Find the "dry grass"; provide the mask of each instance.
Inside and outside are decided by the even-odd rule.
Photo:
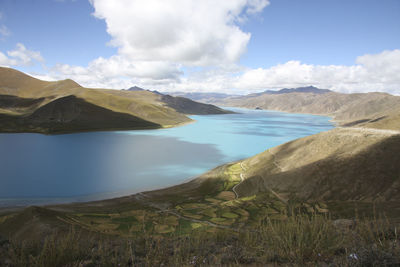
[[[395,266],[400,264],[400,249],[399,244],[400,238],[395,227],[382,217],[372,220],[359,220],[349,228],[339,228],[326,216],[312,216],[296,215],[279,222],[266,219],[260,220],[257,226],[250,230],[237,233],[226,230],[214,230],[211,235],[197,223],[191,223],[192,230],[189,235],[177,235],[155,236],[143,235],[128,239],[102,238],[94,235],[90,237],[81,234],[72,229],[67,234],[61,235],[53,234],[47,237],[44,242],[32,242],[12,240],[3,240],[0,244],[0,265],[25,266],[132,266],[210,266],[223,265],[236,266],[249,264],[254,265],[277,264],[302,266],[306,265]],[[160,225],[156,227],[159,232],[168,232],[170,226]]]

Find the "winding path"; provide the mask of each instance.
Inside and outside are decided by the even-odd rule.
[[[242,167],[242,172],[240,173],[240,177],[241,181],[237,184],[234,187],[233,185],[232,191],[234,192],[235,196],[236,200],[237,198],[238,200],[239,196],[236,190],[236,187],[240,185],[244,180],[243,172],[247,170],[243,167],[243,162],[241,162],[240,165],[241,169]]]
[[[172,210],[167,209],[163,207],[162,206],[152,202],[147,203],[147,204],[159,210],[158,212],[161,213],[167,213],[183,219],[188,220],[193,222],[202,223],[215,227],[225,229],[229,229],[235,231],[240,231],[237,229],[232,227],[216,224],[206,220],[201,220],[187,217],[180,214]],[[244,176],[243,172],[247,170],[246,169],[243,165],[243,161],[242,163],[241,161],[240,166],[242,168],[242,172],[240,173],[240,177],[241,181],[232,188],[232,192],[233,191],[235,195],[235,199],[236,199],[240,198],[236,190],[236,187],[241,184],[244,180]],[[145,193],[141,192],[137,194],[136,194],[135,198],[140,201],[144,201],[148,196],[145,195]]]
[[[215,227],[225,229],[229,229],[235,231],[240,231],[240,230],[232,227],[216,224],[206,220],[201,220],[187,217],[180,214],[174,211],[169,209],[162,205],[158,205],[150,201],[146,203],[160,211],[157,212],[170,214],[183,219],[190,221],[199,223],[203,223]],[[387,130],[370,128],[350,127],[338,127],[338,128],[351,130],[374,134],[396,135],[400,135],[400,131],[392,130]],[[240,174],[240,182],[231,188],[235,195],[235,199],[239,198],[236,188],[244,181],[244,173],[247,169],[243,166],[243,162],[240,162],[240,166],[242,170]],[[274,153],[273,154],[269,148],[268,151],[271,155],[273,159],[273,164],[283,173],[283,169],[276,160],[276,157]],[[140,201],[145,201],[145,198],[149,198],[143,192],[136,194],[135,198]],[[287,204],[287,201],[274,191],[270,188],[269,190],[272,194],[283,202]]]

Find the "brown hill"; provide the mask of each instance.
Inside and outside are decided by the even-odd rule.
[[[264,93],[259,94],[227,98],[211,103],[223,106],[230,106],[250,108],[257,108],[287,112],[306,113],[331,116],[340,124],[344,124],[360,120],[366,121],[376,119],[386,114],[391,114],[400,108],[400,97],[384,93],[346,94],[332,92],[323,94],[309,93],[295,93],[272,94]]]
[[[359,201],[370,201],[374,200],[389,201],[400,201],[400,169],[398,165],[400,161],[400,132],[382,130],[351,128],[346,129],[336,129],[293,141],[268,150],[244,161],[247,170],[245,174],[246,180],[238,186],[237,191],[241,196],[250,195],[272,190],[285,198],[291,195],[307,200],[342,201],[354,200]]]
[[[80,131],[84,131],[126,129],[134,129],[159,128],[159,125],[125,113],[119,113],[94,105],[74,96],[67,96],[59,98],[40,107],[31,114],[27,116],[9,115],[0,115],[0,123],[5,131],[10,132],[35,132],[51,134],[56,133],[64,133]]]
[[[0,67],[0,94],[34,98],[52,95],[64,94],[77,88],[82,88],[79,84],[69,79],[65,80],[48,82],[37,79],[11,68]]]
[[[225,114],[228,112],[227,111],[217,107],[213,105],[196,102],[187,98],[181,97],[175,97],[168,95],[162,95],[160,100],[168,106],[181,113],[188,114],[206,115],[209,114]]]
[[[171,99],[163,95],[148,91],[130,91],[99,89],[91,89],[82,87],[74,81],[68,79],[61,81],[49,82],[40,80],[13,69],[0,67],[0,95],[2,95],[0,103],[0,113],[9,123],[12,117],[4,115],[16,115],[24,117],[24,123],[33,127],[36,123],[27,121],[32,113],[41,106],[48,104],[57,99],[69,96],[73,96],[84,101],[86,107],[89,103],[103,109],[97,109],[98,111],[106,109],[115,115],[119,114],[121,119],[136,118],[138,123],[138,127],[132,125],[132,121],[128,120],[125,127],[120,122],[117,128],[132,129],[141,128],[143,125],[137,120],[139,119],[160,127],[168,127],[173,126],[191,121],[188,117],[183,114],[215,114],[230,113],[212,105],[208,105],[196,102],[183,98]],[[6,128],[6,124],[11,127],[11,123],[3,124],[0,131],[14,131],[19,128],[22,131],[28,131],[28,129],[24,129],[20,119],[14,123],[19,127]],[[12,97],[18,97],[11,101],[21,102],[16,106],[8,103]],[[29,103],[29,101],[37,103],[23,107],[20,105],[22,102]],[[101,129],[98,124],[100,121],[93,117],[93,121],[98,125],[92,129]],[[52,116],[53,114],[44,115],[43,110],[39,113],[45,117],[41,118],[45,121],[48,116]],[[113,129],[112,125],[106,124],[104,130]],[[66,100],[53,102],[53,105],[62,103]],[[84,111],[93,111],[93,105],[89,109],[81,109]],[[90,116],[99,116],[91,112]],[[79,131],[76,124],[74,131]],[[131,116],[129,117],[120,114],[126,114]]]

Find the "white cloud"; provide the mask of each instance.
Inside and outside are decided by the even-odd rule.
[[[166,1],[152,0],[90,0],[95,9],[94,16],[105,20],[107,27],[107,31],[112,37],[111,44],[119,48],[119,54],[136,61],[161,61],[174,62],[188,65],[203,66],[229,64],[235,63],[245,51],[250,38],[250,33],[244,32],[236,25],[249,15],[260,12],[269,4],[268,0],[170,0]]]
[[[245,33],[238,27],[247,17],[260,12],[269,4],[268,0],[171,0],[167,1],[151,0],[90,0],[95,9],[94,16],[105,20],[108,32],[112,37],[111,44],[118,47],[118,54],[107,58],[100,57],[90,62],[85,66],[73,66],[66,64],[59,64],[49,69],[48,77],[54,79],[71,78],[83,85],[90,87],[127,88],[135,84],[151,87],[171,88],[185,81],[183,69],[188,66],[217,66],[226,71],[236,67],[235,63],[245,51],[250,37],[250,33]]]
[[[23,44],[19,43],[17,43],[16,48],[13,50],[7,52],[8,57],[4,53],[0,52],[0,65],[9,67],[12,66],[31,66],[35,64],[37,62],[44,62],[44,61],[40,53],[40,52],[27,49]]]
[[[179,65],[161,61],[131,61],[120,55],[116,55],[106,59],[101,57],[89,62],[88,66],[84,67],[80,66],[73,66],[66,64],[58,64],[52,68],[50,70],[49,74],[57,79],[71,78],[84,85],[90,87],[103,87],[120,89],[129,87],[133,84],[162,84],[179,82],[180,76],[184,74],[180,69]]]
[[[101,88],[113,88],[117,89],[126,88],[136,85],[151,89],[163,91],[192,91],[237,93],[235,94],[257,92],[268,89],[292,88],[311,85],[344,93],[380,91],[400,95],[400,50],[391,50],[377,54],[360,56],[356,60],[356,64],[351,66],[337,65],[317,65],[305,64],[298,61],[290,61],[265,69],[261,68],[253,69],[243,67],[236,65],[230,65],[226,68],[218,67],[186,69],[179,65],[164,62],[130,61],[121,56],[113,56],[107,59],[99,58],[89,63],[87,67],[75,66],[60,64],[51,69],[48,77],[54,79],[61,79],[70,78],[85,86]],[[0,64],[2,61],[2,54],[0,54]]]
[[[390,51],[384,51],[378,54],[361,56],[356,59],[356,65],[349,66],[337,65],[317,65],[303,64],[298,61],[291,61],[266,69],[252,69],[247,71],[233,82],[233,87],[248,91],[255,91],[268,88],[297,87],[307,85],[314,85],[321,88],[325,88],[343,92],[363,92],[376,91],[387,92],[395,94],[400,94],[400,50],[394,50]]]

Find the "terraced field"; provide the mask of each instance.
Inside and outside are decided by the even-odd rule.
[[[276,221],[286,220],[291,213],[324,214],[329,212],[325,203],[311,203],[293,202],[289,204],[281,200],[275,195],[271,193],[266,193],[244,197],[236,197],[232,189],[236,185],[241,182],[240,176],[245,172],[238,161],[230,165],[223,172],[223,182],[218,190],[211,194],[205,195],[200,199],[187,199],[166,207],[149,202],[146,193],[137,194],[137,198],[141,201],[142,206],[137,206],[119,211],[107,213],[87,212],[78,212],[68,213],[62,220],[69,224],[78,226],[88,230],[104,234],[132,237],[145,234],[158,235],[181,234],[188,234],[195,229],[200,229],[210,232],[214,231],[218,228],[230,229],[236,231],[246,228],[254,228],[262,222],[267,220]]]

